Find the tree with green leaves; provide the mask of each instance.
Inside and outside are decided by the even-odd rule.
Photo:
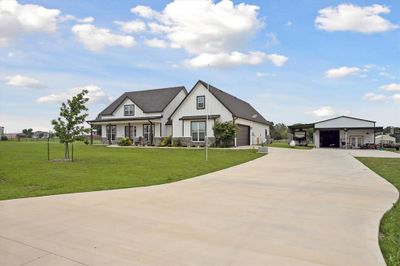
[[[27,129],[23,129],[22,132],[26,137],[31,138],[33,134],[33,129],[31,128]]]
[[[213,127],[216,145],[222,147],[229,147],[233,146],[233,142],[235,137],[235,135],[238,130],[237,126],[232,122],[230,121],[224,122],[222,123],[218,121],[216,121]]]
[[[271,138],[275,140],[287,139],[288,137],[288,128],[285,124],[281,123],[276,123],[278,124],[273,125],[271,129]]]
[[[52,124],[55,131],[55,135],[60,138],[60,142],[64,144],[64,159],[69,159],[69,143],[72,143],[78,137],[82,134],[89,132],[90,129],[85,129],[83,125],[88,114],[85,112],[88,110],[85,104],[88,102],[89,98],[85,97],[88,92],[87,90],[83,90],[79,93],[66,101],[68,102],[66,103],[63,102],[60,108],[60,114],[57,120],[56,119],[52,120]]]

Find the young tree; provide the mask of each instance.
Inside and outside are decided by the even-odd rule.
[[[67,100],[67,104],[63,102],[60,108],[60,115],[57,120],[52,120],[52,124],[55,131],[55,135],[60,138],[60,142],[64,144],[64,158],[69,160],[69,143],[71,143],[79,136],[83,133],[87,132],[91,129],[85,129],[83,125],[88,114],[85,112],[88,110],[85,105],[89,98],[85,97],[88,92],[87,90],[83,90],[80,93]]]

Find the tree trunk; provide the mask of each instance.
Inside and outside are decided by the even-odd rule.
[[[64,145],[64,158],[65,160],[69,159],[69,151],[68,142],[65,142]]]

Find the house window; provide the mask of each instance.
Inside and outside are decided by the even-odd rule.
[[[205,121],[192,121],[191,124],[191,131],[192,141],[198,142],[200,141],[204,141],[205,139],[205,135],[206,125]]]
[[[196,103],[197,109],[205,109],[205,96],[197,96],[196,100],[197,98]]]
[[[136,137],[136,126],[125,126],[125,137],[127,137],[131,139],[134,139],[132,138]]]
[[[107,139],[113,141],[116,139],[116,125],[107,125],[106,130]]]
[[[151,141],[151,137],[154,136],[155,132],[155,127],[154,123],[153,125],[148,124],[144,124],[143,127],[143,136],[146,141]]]
[[[130,104],[128,105],[124,105],[124,116],[134,116],[134,112],[135,106],[134,104]]]

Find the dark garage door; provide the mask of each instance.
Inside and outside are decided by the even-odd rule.
[[[320,147],[332,147],[337,148],[340,146],[339,143],[340,139],[339,134],[339,130],[323,130],[325,131],[320,131]]]
[[[250,126],[238,125],[239,130],[236,137],[236,144],[237,146],[241,146],[250,145]]]

